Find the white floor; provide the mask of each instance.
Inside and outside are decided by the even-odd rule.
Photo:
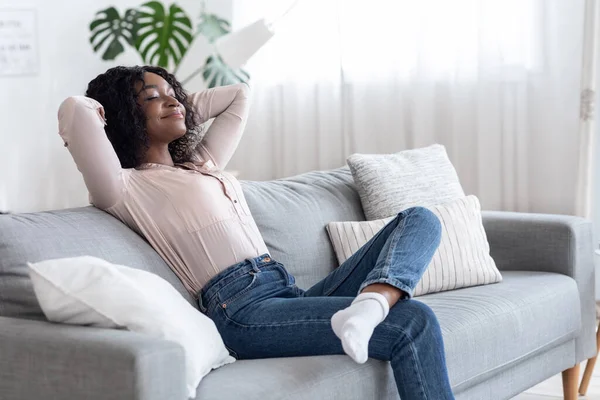
[[[536,386],[524,393],[512,399],[513,400],[554,400],[563,399],[562,390],[562,381],[560,374]],[[579,400],[600,400],[600,359],[596,364],[593,375],[588,390],[586,397],[580,396]],[[582,375],[585,368],[585,362],[581,364],[581,373]]]

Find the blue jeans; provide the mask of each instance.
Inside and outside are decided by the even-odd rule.
[[[344,354],[341,342],[331,329],[331,318],[334,313],[349,306],[357,294],[365,287],[374,283],[387,283],[407,293],[390,311],[386,319],[376,327],[369,344],[369,356],[376,359],[390,361],[400,396],[404,400],[436,400],[453,399],[446,368],[442,335],[436,316],[428,306],[411,298],[415,287],[422,276],[440,242],[440,223],[436,216],[425,208],[415,207],[403,211],[346,261],[321,281],[305,291],[297,287],[293,276],[267,254],[245,260],[228,268],[210,280],[199,293],[199,308],[214,321],[227,347],[235,358],[243,359]]]

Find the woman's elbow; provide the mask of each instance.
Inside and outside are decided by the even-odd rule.
[[[236,84],[238,91],[241,95],[241,96],[245,98],[249,98],[252,91],[252,88],[250,82],[241,82],[237,84]]]
[[[77,95],[68,97],[61,103],[58,110],[58,114],[59,118],[64,115],[67,115],[78,109],[87,109],[96,110],[103,107],[98,101],[91,98],[81,95]]]

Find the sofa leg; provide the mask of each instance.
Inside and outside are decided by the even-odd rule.
[[[592,375],[596,362],[596,357],[589,359],[586,364],[586,366],[582,380],[579,389],[579,393],[583,396],[585,396],[587,392],[588,388]]]
[[[596,339],[597,341],[597,352],[595,356],[587,361],[584,373],[579,389],[579,394],[585,397],[590,382],[600,349],[600,324],[597,331]]]
[[[562,372],[563,392],[564,400],[577,400],[578,396],[578,388],[580,367],[578,363],[577,365],[573,367]]]

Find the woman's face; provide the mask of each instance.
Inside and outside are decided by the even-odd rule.
[[[146,129],[151,145],[162,144],[168,144],[184,135],[187,131],[185,123],[185,108],[178,101],[175,97],[175,92],[168,82],[158,75],[147,71],[144,75],[144,83],[138,82],[135,89],[138,93],[137,102],[141,107],[146,118]]]

